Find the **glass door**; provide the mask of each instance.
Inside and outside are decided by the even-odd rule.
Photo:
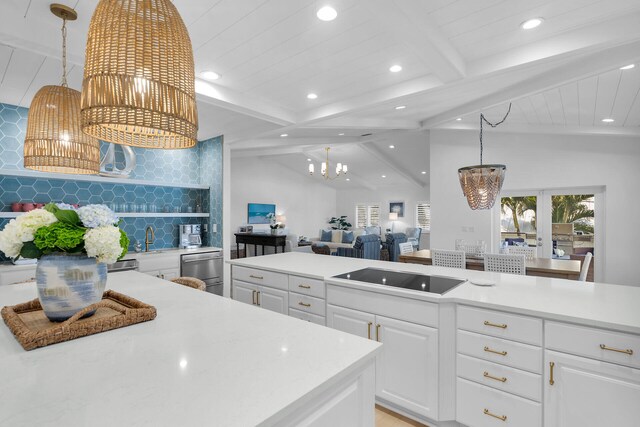
[[[507,246],[526,246],[538,248],[542,242],[542,238],[539,233],[540,226],[537,221],[539,205],[538,207],[539,196],[537,192],[532,192],[514,193],[504,192],[500,201],[500,245],[501,252],[506,252]],[[539,248],[537,256],[543,256]]]

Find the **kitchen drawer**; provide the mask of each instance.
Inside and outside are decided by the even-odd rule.
[[[323,280],[314,279],[306,278],[306,277],[290,275],[288,285],[289,283],[289,289],[290,291],[315,297],[321,298],[325,299],[325,285]]]
[[[542,413],[541,404],[459,378],[457,379],[456,420],[465,425],[475,427],[491,427],[502,426],[525,427],[542,427]],[[503,419],[497,417],[505,417]]]
[[[542,379],[541,375],[532,373],[464,355],[458,354],[457,359],[457,376],[472,381],[513,394],[539,402],[541,401]]]
[[[320,325],[324,326],[326,325],[326,321],[324,316],[320,316],[313,314],[301,311],[296,309],[290,308],[289,311],[289,316],[293,317]]]
[[[541,319],[472,307],[459,305],[457,311],[457,328],[465,330],[521,342],[538,346],[542,346],[542,335],[543,327]]]
[[[553,322],[546,322],[545,327],[546,343],[545,348],[553,350],[578,355],[636,368],[640,368],[640,336],[603,330],[587,327],[577,326]]]
[[[325,300],[309,296],[303,295],[298,294],[294,292],[290,292],[289,299],[289,307],[298,310],[303,311],[322,316],[325,316],[326,312],[326,304]]]
[[[284,290],[288,290],[288,275],[286,274],[251,268],[237,266],[233,266],[232,274],[233,278],[247,282],[271,287]]]
[[[458,330],[457,335],[457,346],[458,352],[466,355],[471,356],[520,369],[540,374],[542,370],[542,362],[543,356],[541,348],[529,345],[465,331]]]

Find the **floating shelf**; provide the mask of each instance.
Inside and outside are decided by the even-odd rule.
[[[169,218],[174,217],[193,218],[197,218],[210,217],[210,213],[147,213],[138,213],[132,212],[130,213],[115,213],[121,218],[144,217],[148,218],[157,217],[162,217]],[[0,212],[0,218],[15,218],[18,216],[23,214],[23,212]]]
[[[146,186],[169,187],[195,189],[210,189],[210,185],[194,184],[187,184],[163,182],[142,180],[104,177],[95,175],[76,175],[38,172],[33,171],[13,170],[0,170],[0,176],[27,177],[32,178],[53,179],[94,182],[116,184],[144,185]]]

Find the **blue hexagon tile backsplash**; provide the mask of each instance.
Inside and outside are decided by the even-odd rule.
[[[0,103],[0,184],[0,211],[9,212],[13,202],[46,203],[50,201],[84,205],[103,202],[119,212],[177,212],[186,213],[199,211],[211,213],[209,218],[184,217],[131,217],[123,218],[122,226],[131,239],[131,251],[136,240],[144,241],[145,228],[150,225],[155,229],[156,241],[154,248],[176,247],[178,243],[178,225],[187,223],[208,224],[210,232],[215,223],[218,227],[218,232],[205,234],[205,244],[222,247],[222,137],[199,142],[195,148],[182,150],[156,150],[136,148],[137,164],[130,178],[152,182],[153,185],[124,184],[118,183],[77,181],[70,175],[70,179],[55,179],[11,176],[11,171],[25,171],[23,164],[23,145],[27,120],[28,109]],[[209,190],[167,186],[162,184],[178,184],[182,185],[201,184],[209,186]],[[0,230],[10,220],[0,219]],[[121,160],[121,151],[116,149],[116,161]],[[103,155],[108,145],[101,142],[101,150]]]

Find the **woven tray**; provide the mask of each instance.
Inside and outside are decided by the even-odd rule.
[[[85,308],[66,321],[59,323],[49,321],[44,312],[38,299],[13,306],[6,306],[2,308],[1,313],[3,319],[18,341],[25,350],[29,350],[127,326],[151,320],[156,317],[156,308],[114,291],[109,290],[104,293],[101,301]],[[85,319],[80,318],[92,310],[97,310],[93,316]]]

